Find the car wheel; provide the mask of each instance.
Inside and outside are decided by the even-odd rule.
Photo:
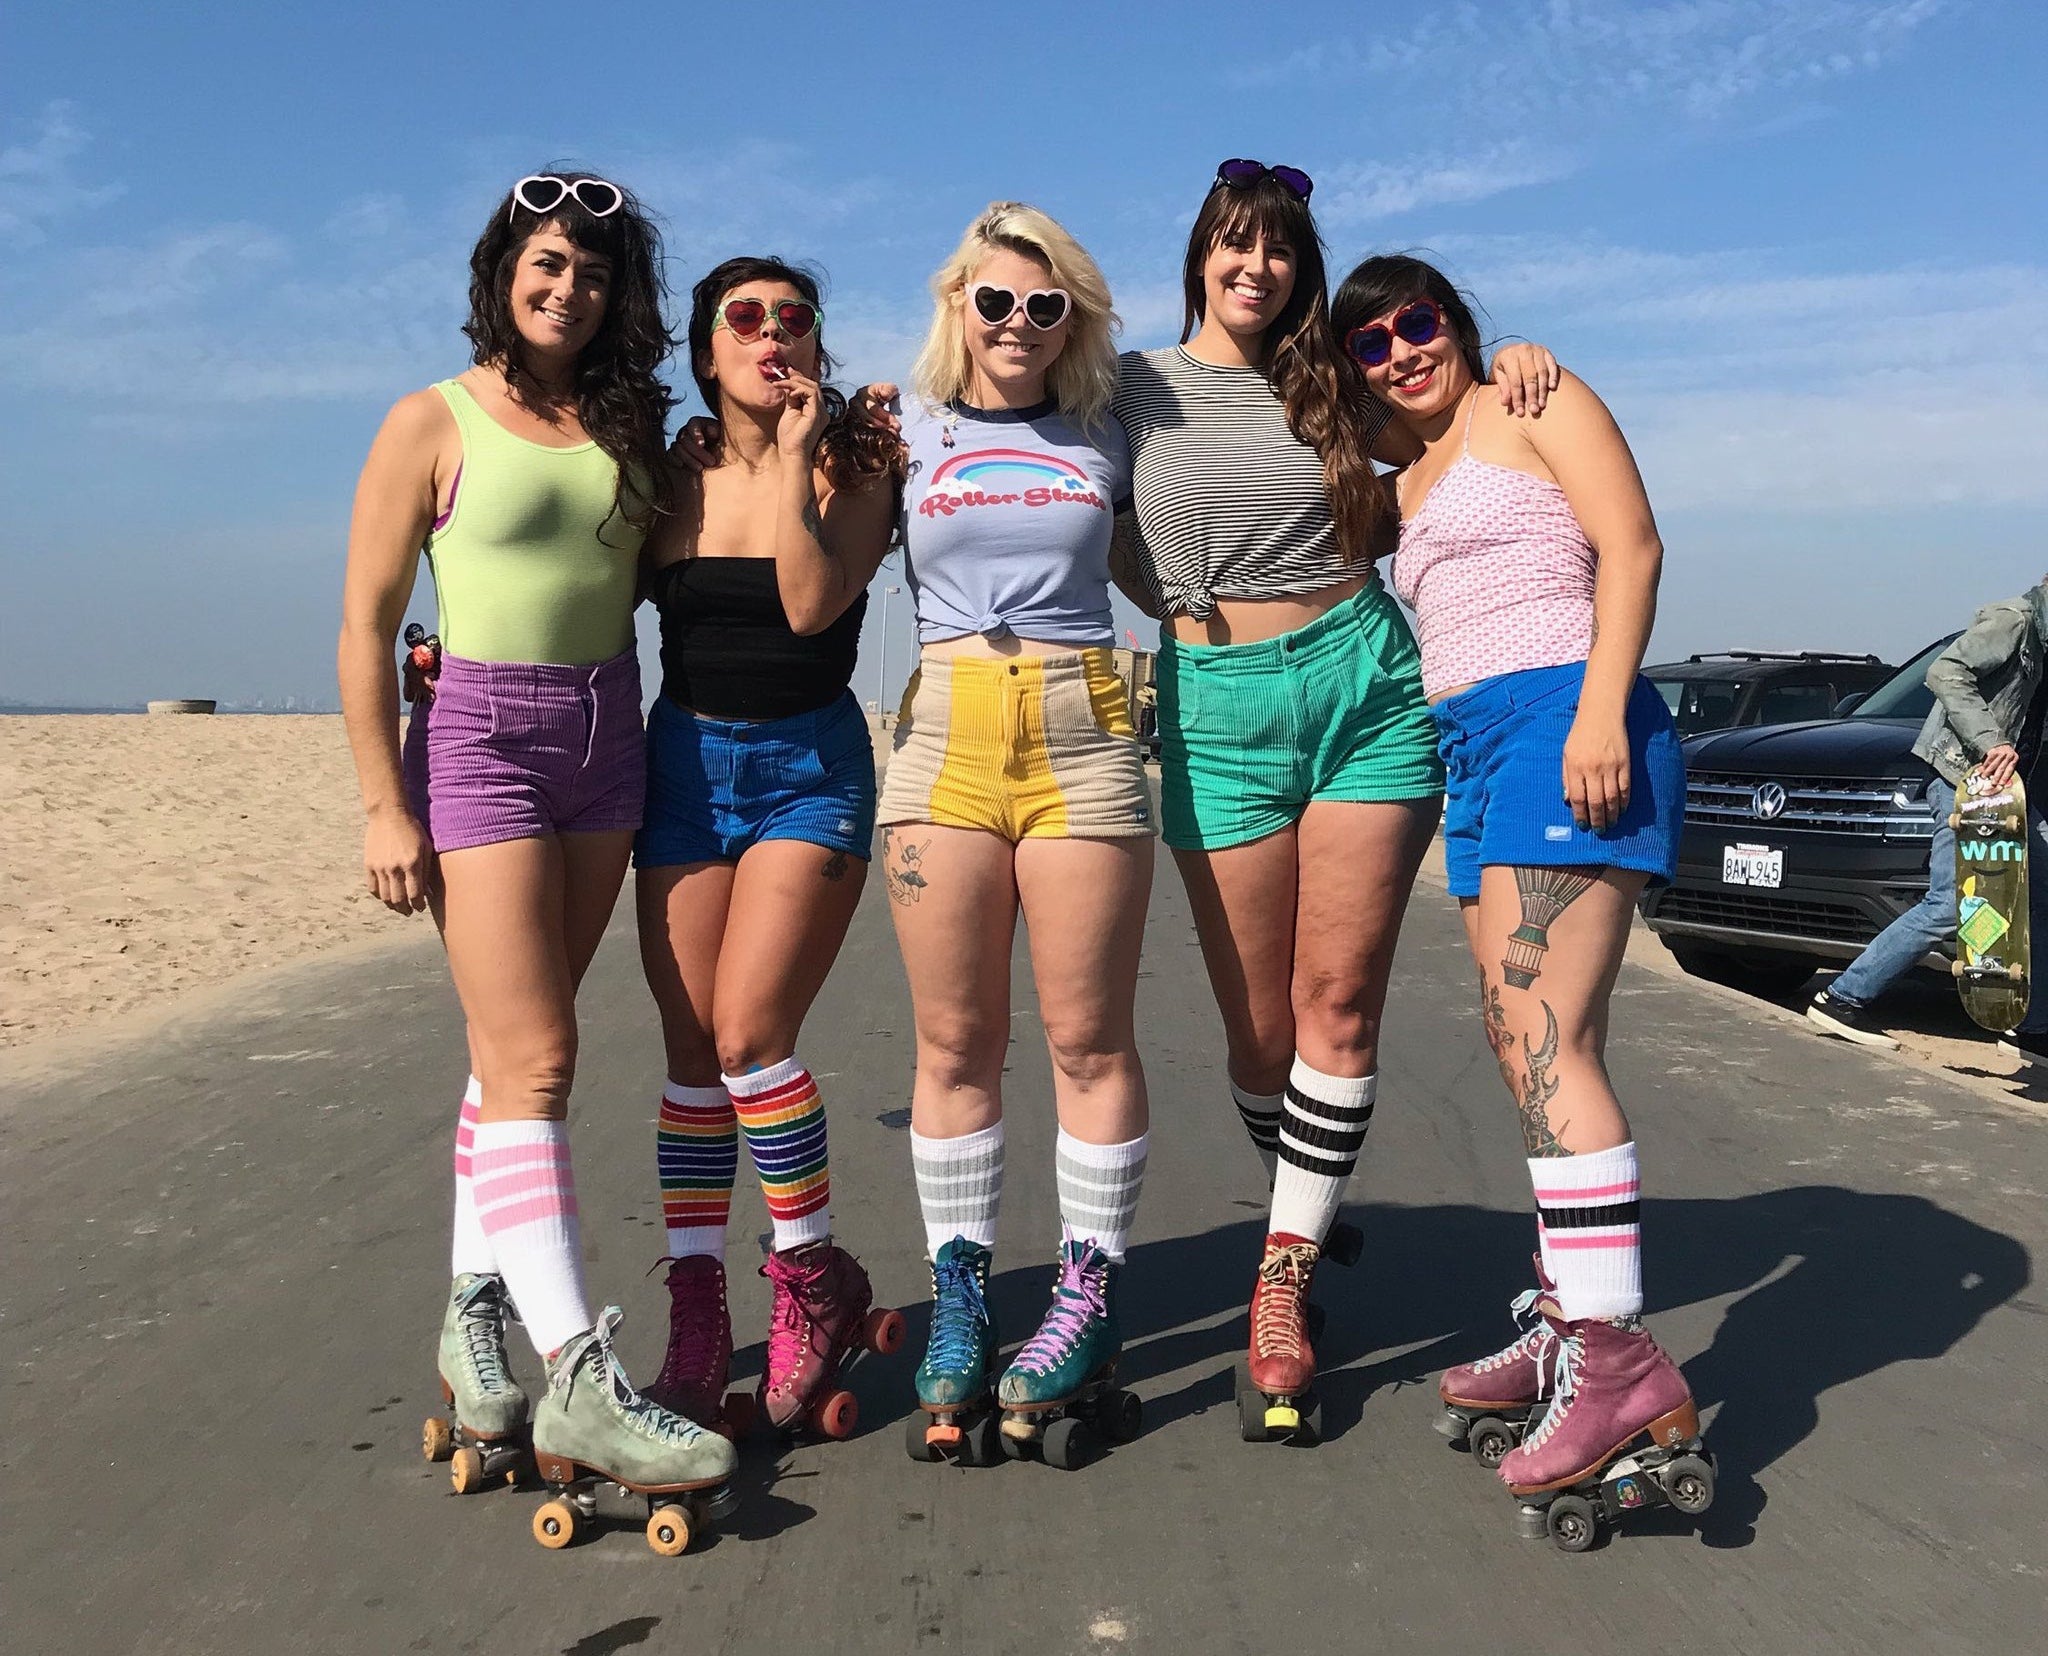
[[[1785,998],[1804,986],[1821,963],[1806,956],[1768,950],[1724,950],[1688,943],[1668,942],[1675,960],[1686,973],[1767,999]]]

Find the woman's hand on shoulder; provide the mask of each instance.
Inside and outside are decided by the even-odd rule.
[[[672,440],[668,453],[671,461],[693,473],[700,473],[719,464],[722,450],[722,426],[718,420],[701,414],[685,421]]]
[[[898,437],[901,433],[901,419],[895,407],[900,397],[899,387],[891,382],[873,382],[858,388],[849,404],[850,416],[858,422],[875,427]]]
[[[1491,374],[1503,407],[1516,416],[1542,414],[1551,393],[1558,389],[1563,371],[1552,353],[1540,344],[1517,342],[1502,347],[1494,357]]]

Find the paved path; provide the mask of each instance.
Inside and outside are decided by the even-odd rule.
[[[1708,1410],[1724,1488],[1704,1531],[1653,1519],[1581,1559],[1515,1539],[1506,1496],[1432,1432],[1434,1372],[1499,1342],[1532,1236],[1516,1131],[1479,1035],[1454,912],[1439,891],[1417,893],[1389,1015],[1380,1112],[1351,1210],[1368,1234],[1363,1264],[1326,1273],[1329,1443],[1313,1451],[1239,1444],[1229,1394],[1263,1205],[1255,1163],[1234,1122],[1184,899],[1163,867],[1141,989],[1156,1146],[1128,1282],[1129,1377],[1146,1400],[1146,1435],[1085,1472],[912,1466],[899,1447],[912,1353],[876,1363],[859,1381],[866,1421],[851,1444],[747,1451],[744,1508],[707,1551],[661,1561],[625,1528],[556,1556],[528,1539],[532,1494],[458,1497],[416,1456],[445,1272],[446,1169],[461,1050],[454,1002],[430,946],[297,969],[206,1022],[103,1048],[64,1080],[0,1069],[0,1313],[7,1363],[0,1597],[9,1652],[899,1652],[1572,1651],[1967,1652],[2032,1646],[2044,1608],[2043,1309],[2031,1262],[2047,1235],[2048,1123],[1946,1079],[1823,1042],[1689,984],[1628,967],[1617,1004],[1614,1067],[1646,1148],[1651,1311]],[[923,1336],[923,1283],[904,1128],[911,1041],[885,903],[872,890],[805,1043],[830,1103],[840,1231]],[[659,1046],[627,933],[614,931],[589,984],[576,1142],[593,1291],[628,1306],[627,1358],[649,1376],[663,1331],[650,1139]],[[1036,1320],[1053,1232],[1047,1066],[1029,1000],[1019,1001],[998,1313],[1013,1332]],[[734,1294],[743,1340],[765,1319],[765,1283],[741,1273]],[[762,1210],[751,1191],[739,1203],[734,1260],[750,1258]]]

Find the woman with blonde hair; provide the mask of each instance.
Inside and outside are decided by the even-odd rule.
[[[985,1305],[1003,1171],[1002,1075],[1011,1028],[1010,962],[1017,915],[1023,913],[1054,1078],[1062,1241],[1051,1310],[994,1388],[1011,1454],[1037,1441],[1050,1461],[1073,1465],[1086,1451],[1085,1414],[1119,1437],[1136,1428],[1136,1399],[1113,1389],[1119,1346],[1115,1288],[1146,1164],[1148,1101],[1134,1036],[1134,984],[1153,867],[1153,819],[1124,688],[1113,667],[1109,548],[1115,505],[1128,494],[1128,446],[1109,405],[1116,381],[1115,314],[1097,264],[1057,222],[1022,203],[995,203],[979,216],[932,282],[936,308],[901,426],[909,463],[901,525],[921,644],[921,663],[906,692],[879,809],[884,870],[913,1001],[918,1045],[911,1146],[934,1283],[934,1311],[908,1447],[915,1457],[989,1458],[996,1436],[988,1408],[995,1337]]]

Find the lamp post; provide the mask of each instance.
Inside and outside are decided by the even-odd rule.
[[[886,694],[888,642],[887,628],[888,618],[888,601],[890,597],[900,594],[900,587],[895,585],[885,585],[882,590],[882,599],[880,625],[881,639],[878,669],[878,684],[877,707],[881,726],[886,730],[888,710]]]

